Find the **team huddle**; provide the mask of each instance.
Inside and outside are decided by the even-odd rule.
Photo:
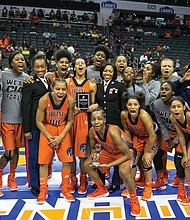
[[[190,205],[190,115],[187,97],[175,96],[177,86],[180,94],[180,84],[187,83],[189,79],[189,71],[186,72],[182,78],[172,75],[173,69],[173,61],[168,59],[161,60],[161,76],[158,80],[157,68],[152,63],[146,64],[144,68],[135,75],[133,67],[127,67],[125,56],[118,56],[114,65],[109,59],[109,51],[103,46],[99,46],[95,49],[94,60],[94,66],[87,67],[84,59],[78,57],[73,63],[73,74],[69,73],[68,69],[72,58],[70,53],[64,49],[56,50],[55,55],[57,71],[52,73],[47,71],[47,62],[45,56],[41,54],[35,55],[32,61],[33,73],[31,77],[23,71],[26,65],[23,55],[19,52],[13,52],[9,58],[10,69],[4,72],[0,72],[1,96],[1,130],[3,146],[5,151],[0,160],[0,189],[3,188],[2,176],[4,168],[10,162],[10,172],[8,176],[8,186],[11,191],[19,190],[15,178],[15,174],[19,157],[19,148],[25,146],[28,184],[32,193],[37,196],[37,204],[43,204],[48,196],[48,178],[51,178],[53,157],[55,153],[62,164],[62,184],[60,196],[70,203],[75,201],[73,194],[77,189],[79,194],[87,193],[88,177],[94,182],[95,191],[86,195],[88,199],[95,199],[109,196],[109,194],[118,189],[121,182],[127,187],[122,191],[121,196],[130,197],[131,216],[139,216],[141,211],[139,202],[136,192],[136,187],[143,188],[141,200],[151,200],[152,190],[160,189],[164,190],[168,181],[168,176],[166,168],[167,158],[167,152],[175,151],[174,161],[176,169],[176,176],[172,182],[173,186],[178,186],[178,194],[176,198],[183,205]],[[89,103],[85,109],[81,109],[77,102],[78,94],[89,94]],[[105,185],[105,178],[111,167],[115,168],[109,190]],[[76,157],[79,157],[80,181],[76,176]],[[152,181],[152,167],[153,163],[157,174],[155,182]],[[137,166],[140,172],[140,177],[136,179]],[[188,186],[186,194],[185,178]],[[0,198],[4,193],[0,191]]]

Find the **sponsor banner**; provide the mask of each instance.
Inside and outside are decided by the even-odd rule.
[[[163,13],[172,13],[173,14],[174,13],[174,9],[167,6],[165,7],[160,8],[160,12]]]
[[[102,8],[111,8],[116,9],[117,8],[117,4],[113,2],[109,1],[105,1],[107,2],[102,2],[101,5]]]
[[[156,10],[156,8],[157,10],[156,5],[148,4],[147,8],[149,9],[147,10]]]

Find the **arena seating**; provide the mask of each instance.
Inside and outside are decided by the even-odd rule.
[[[60,43],[65,43],[65,45],[73,45],[74,43],[78,43],[79,47],[77,52],[81,54],[85,51],[89,52],[93,54],[94,48],[94,42],[90,42],[89,39],[87,39],[81,38],[79,34],[81,30],[85,29],[87,25],[87,24],[71,24],[71,28],[65,29],[62,22],[59,27],[53,27],[53,22],[39,22],[38,26],[37,27],[37,34],[33,33],[30,33],[30,22],[28,21],[24,21],[24,27],[19,27],[16,32],[12,32],[11,29],[12,23],[7,22],[7,20],[2,19],[1,22],[5,27],[6,30],[0,32],[0,39],[2,39],[5,34],[9,34],[10,37],[12,41],[13,41],[17,44],[18,43],[23,44],[21,43],[25,40],[30,46],[32,42],[36,42],[36,43],[38,50],[42,49],[44,47],[43,42],[43,38],[42,36],[46,29],[48,32],[53,33],[53,29],[57,35],[57,39],[56,40],[52,40],[53,44],[57,42]],[[18,27],[19,20],[14,20],[13,22],[16,27]],[[92,25],[92,24],[88,24],[89,27],[90,29]]]
[[[139,38],[138,45],[135,46],[135,50],[133,53],[134,56],[138,58],[148,49],[146,48],[154,49],[159,45],[165,45],[169,46],[170,49],[165,51],[162,50],[158,51],[159,55],[159,57],[163,54],[167,57],[173,59],[173,60],[177,59],[177,58],[181,60],[184,65],[188,63],[189,63],[190,53],[190,43],[189,45],[190,36],[186,34],[182,34],[184,33],[184,29],[180,25],[181,33],[179,37],[175,37],[175,33],[174,32],[176,27],[178,26],[171,26],[158,28],[153,24],[151,25],[142,27],[143,31],[142,33],[136,32],[129,32],[125,31],[125,33],[119,35],[119,33],[118,26],[114,25],[112,29],[115,35],[120,37],[122,41],[126,40],[127,38],[129,45],[133,43],[134,43],[133,37],[137,37]],[[151,36],[153,35],[146,36],[144,33],[149,31],[157,33],[157,36]],[[171,31],[171,38],[168,38],[164,37],[165,33],[168,29]],[[156,55],[154,59],[158,58]],[[137,28],[136,26],[135,29]]]

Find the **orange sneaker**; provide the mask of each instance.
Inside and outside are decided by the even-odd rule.
[[[0,191],[0,197],[2,197],[4,195],[3,192]]]
[[[132,216],[139,216],[141,212],[140,207],[139,200],[138,202],[138,197],[134,197],[130,198],[131,213]]]
[[[122,191],[121,196],[125,197],[130,198],[130,194],[128,190],[126,189]]]
[[[169,184],[168,183],[168,170],[166,169],[164,170],[163,171],[163,180],[165,185]]]
[[[109,194],[109,192],[105,186],[103,185],[104,186],[99,186],[95,191],[87,195],[87,198],[90,199],[95,199],[103,197],[107,197]]]
[[[152,190],[158,189],[161,190],[165,190],[166,188],[163,178],[163,173],[161,172],[157,172],[157,176],[156,181],[155,183],[152,183]]]
[[[2,189],[3,188],[2,183],[3,183],[2,180],[2,172],[0,172],[0,189]]]
[[[48,187],[46,186],[41,186],[40,189],[40,194],[39,194],[37,199],[36,202],[37,204],[41,204],[45,203],[46,200],[48,196],[47,191],[48,193]]]
[[[171,185],[173,186],[171,187],[178,187],[179,183],[178,175],[175,175]]]
[[[18,186],[16,182],[15,181],[15,176],[13,174],[9,174],[8,177],[8,188],[12,191],[17,191],[18,190]]]
[[[181,200],[181,204],[185,206],[186,206],[190,205],[190,195]]]
[[[146,201],[150,201],[151,199],[152,193],[152,189],[153,188],[149,187],[146,186],[142,194],[142,198],[141,199]]]
[[[62,188],[62,190],[60,194],[60,196],[66,200],[68,202],[74,202],[75,200],[75,199],[71,193],[70,194],[69,188]]]
[[[69,186],[70,193],[74,193],[77,187],[77,184],[78,180],[76,176],[72,176],[70,181]]]
[[[157,190],[155,189],[164,190],[166,189],[165,183],[164,185],[164,182],[160,182],[156,181],[155,183],[152,183],[152,190]]]
[[[84,178],[84,176],[80,178],[80,186],[78,190],[78,193],[81,194],[85,194],[87,191],[87,185],[88,183],[86,175]]]
[[[177,200],[180,201],[181,201],[186,198],[186,194],[185,185],[183,184],[179,184],[178,189],[178,193]]]

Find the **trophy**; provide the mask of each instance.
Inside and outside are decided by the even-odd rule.
[[[90,105],[90,93],[84,92],[82,93],[76,93],[76,103],[77,107],[81,109],[83,111],[89,110],[88,109]]]
[[[93,160],[92,166],[93,165],[94,166],[98,166],[100,164],[99,159],[100,152],[101,148],[101,144],[99,143],[98,142],[95,146],[95,150],[94,154],[96,154],[96,158],[94,159]]]

